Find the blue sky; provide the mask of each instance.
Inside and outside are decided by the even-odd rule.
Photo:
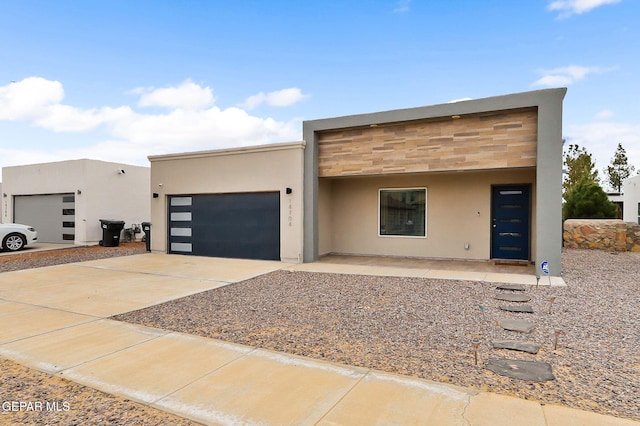
[[[564,106],[564,135],[568,143],[579,143],[595,156],[600,170],[608,164],[618,143],[622,143],[635,169],[640,169],[640,0],[460,0],[250,1],[242,0],[66,1],[0,0],[0,167],[77,158],[93,158],[148,166],[147,155],[301,140],[301,121],[433,104],[555,87],[569,87]]]

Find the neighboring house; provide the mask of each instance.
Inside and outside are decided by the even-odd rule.
[[[623,219],[624,203],[624,194],[621,192],[607,192],[606,194],[609,201],[610,201],[615,204],[617,208],[617,212],[616,219]]]
[[[624,205],[623,220],[626,222],[634,222],[640,224],[640,174],[627,179],[623,183],[623,191]]]
[[[567,89],[550,89],[446,104],[303,122],[303,142],[151,157],[152,217],[152,250],[174,253],[312,262],[326,253],[429,258],[535,262],[538,269],[545,260],[552,276],[561,275],[562,102]]]
[[[81,159],[75,160],[8,167],[2,169],[3,186],[2,191],[2,221],[29,224],[37,229],[39,242],[79,244],[97,244],[102,238],[100,219],[124,220],[126,228],[150,219],[149,202],[150,194],[149,183],[150,169],[146,167],[94,160]]]

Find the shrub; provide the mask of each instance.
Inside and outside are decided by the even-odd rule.
[[[565,203],[563,206],[563,220],[574,218],[599,218],[604,219],[617,217],[617,208],[615,204],[609,201],[606,194],[601,187],[597,183],[584,180],[578,183],[573,190],[565,194]]]

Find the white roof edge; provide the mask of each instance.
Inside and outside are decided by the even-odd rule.
[[[303,140],[296,142],[291,142],[267,144],[241,147],[189,152],[158,155],[147,156],[150,162],[179,159],[184,159],[208,157],[254,153],[276,151],[295,149],[304,149],[306,144]]]
[[[4,169],[29,167],[40,166],[45,166],[68,163],[89,163],[93,162],[96,163],[111,164],[116,166],[135,167],[144,168],[148,169],[150,166],[143,165],[139,165],[127,163],[123,163],[114,161],[109,161],[91,158],[78,158],[74,159],[69,159],[35,163],[22,164],[2,167]]]

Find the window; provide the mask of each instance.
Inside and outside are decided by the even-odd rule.
[[[379,236],[393,236],[426,237],[426,188],[401,188],[397,189],[379,189]]]
[[[640,203],[638,203],[638,224],[640,224]]]

